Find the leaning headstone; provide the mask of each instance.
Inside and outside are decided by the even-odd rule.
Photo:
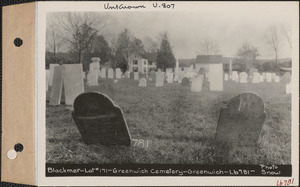
[[[272,73],[266,73],[266,76],[267,82],[272,82]]]
[[[141,78],[139,81],[139,85],[138,86],[142,87],[146,87],[147,85],[147,80],[145,78]]]
[[[192,80],[191,89],[192,92],[201,92],[202,88],[204,75],[196,75],[198,76],[194,76]]]
[[[134,72],[134,80],[139,80],[139,72]]]
[[[223,91],[223,64],[210,64],[209,67],[209,77],[210,87],[210,91]]]
[[[49,84],[50,74],[50,70],[46,70],[46,91],[48,91]]]
[[[114,75],[114,72],[112,68],[109,68],[108,71],[108,77],[109,79],[113,79],[114,77],[113,73]]]
[[[167,79],[167,83],[173,83],[173,79],[174,81],[173,77],[173,73],[167,72],[166,75]]]
[[[116,79],[120,79],[122,74],[121,69],[120,68],[116,68]]]
[[[50,68],[50,72],[49,83],[49,86],[52,86],[54,72],[54,68],[60,64],[50,64],[49,68],[50,66],[49,70]]]
[[[90,86],[97,86],[98,84],[98,77],[96,72],[89,72],[87,76],[87,84]]]
[[[164,86],[165,73],[163,72],[156,72],[156,80],[155,85],[156,87],[160,87]]]
[[[225,72],[224,79],[226,81],[228,81],[229,77],[230,76],[226,73]]]
[[[106,78],[106,68],[101,68],[100,75],[101,78]]]
[[[51,90],[50,99],[49,105],[56,106],[56,105],[60,105],[62,89],[63,81],[63,67],[61,66],[55,66],[54,68],[53,79],[52,86]]]
[[[182,80],[181,85],[187,87],[189,87],[190,83],[188,82],[190,82],[188,78],[186,77],[185,76]]]
[[[120,107],[115,105],[111,99],[107,96],[103,94],[95,92],[88,93],[84,93],[80,95],[75,99],[74,104],[74,112],[72,112],[72,116],[79,131],[82,139],[85,144],[91,144],[114,145],[123,145],[130,146],[131,142],[131,137],[122,111]]]
[[[256,145],[259,140],[262,127],[266,118],[266,114],[264,110],[264,103],[262,99],[257,95],[253,93],[243,93],[233,98],[228,102],[227,106],[222,107],[220,114],[218,126],[217,125],[216,139],[221,142],[225,142],[231,145],[238,144],[243,146],[246,145]]]
[[[285,83],[283,84],[288,84],[291,80],[291,76],[290,72],[288,72],[284,73],[284,74],[281,78],[280,82]]]
[[[72,105],[75,99],[79,94],[84,93],[84,85],[82,77],[82,64],[64,64],[63,67],[64,68],[63,75],[64,83],[65,103],[67,105]]]
[[[240,83],[247,83],[248,81],[247,80],[248,76],[246,72],[241,72],[240,75]]]

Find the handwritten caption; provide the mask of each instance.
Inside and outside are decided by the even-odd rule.
[[[130,10],[145,9],[149,8],[145,4],[136,5],[132,5],[121,3],[122,4],[105,3],[104,5],[104,9],[109,10]],[[175,4],[173,3],[152,3],[152,6],[150,8],[160,9],[175,9]]]

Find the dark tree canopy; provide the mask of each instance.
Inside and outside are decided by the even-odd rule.
[[[174,68],[176,65],[176,60],[173,53],[166,33],[165,32],[162,39],[160,48],[157,53],[157,68],[159,68],[165,71],[167,67],[168,68]]]
[[[87,59],[85,60],[90,60],[92,56],[93,57],[100,57],[101,61],[100,62],[101,64],[105,64],[107,62],[111,60],[111,50],[108,44],[103,35],[99,35],[101,36],[96,36],[94,41],[93,44],[91,52],[88,56],[87,54]]]

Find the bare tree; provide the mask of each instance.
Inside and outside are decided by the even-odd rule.
[[[214,40],[209,38],[205,38],[200,44],[200,49],[199,53],[203,55],[215,55],[219,53],[219,48],[218,44]]]
[[[284,35],[290,47],[291,48],[292,48],[291,33],[291,28],[287,25],[281,24],[281,28]]]
[[[49,27],[49,28],[46,33],[46,49],[51,55],[51,57],[55,64],[59,62],[58,52],[59,54],[60,50],[64,44],[64,41],[62,37],[54,26]]]
[[[281,44],[281,42],[278,29],[277,26],[273,25],[269,27],[265,33],[265,41],[268,46],[272,49],[275,55],[275,71],[277,74],[277,63],[278,55]]]
[[[242,62],[246,63],[246,68],[247,70],[254,67],[254,63],[256,62],[256,58],[261,55],[259,53],[258,47],[255,47],[249,43],[245,41],[239,48],[236,54],[238,58],[242,60]]]
[[[64,37],[70,44],[71,52],[73,52],[76,58],[79,63],[83,63],[84,56],[91,50],[93,42],[99,31],[106,27],[109,23],[108,15],[102,15],[98,13],[90,12],[86,13],[77,13],[74,12],[70,13],[60,13],[55,16],[57,25],[60,27]]]

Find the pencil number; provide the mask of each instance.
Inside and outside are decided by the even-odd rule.
[[[149,146],[149,144],[151,140],[137,139],[132,139],[133,143],[133,147],[148,148]]]
[[[288,186],[293,184],[294,182],[294,178],[286,180],[277,180],[277,186]]]
[[[153,3],[153,7],[156,8],[161,8],[174,9],[175,8],[175,4],[171,4],[163,3],[159,4],[157,3]]]

